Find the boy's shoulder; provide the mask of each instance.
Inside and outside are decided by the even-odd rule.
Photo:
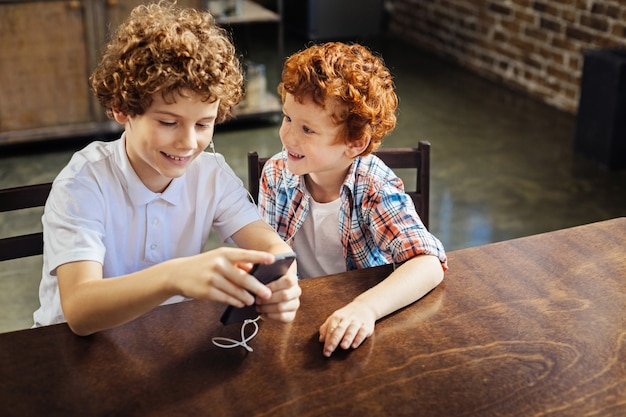
[[[374,154],[370,154],[368,155],[356,158],[353,164],[355,176],[374,181],[380,181],[385,182],[397,178],[396,174],[378,157]]]
[[[363,197],[368,196],[369,200],[373,194],[404,192],[402,180],[379,158],[373,154],[368,155],[356,158],[353,164],[346,185],[352,188],[353,195]]]
[[[79,151],[75,152],[74,156],[82,158],[88,161],[96,161],[105,158],[109,157],[116,151],[119,146],[122,146],[122,138],[111,141],[92,141]]]
[[[115,158],[115,153],[119,151],[118,147],[123,146],[120,139],[108,142],[100,141],[93,141],[80,150],[76,151],[72,156],[69,162],[59,174],[58,178],[76,177],[88,167],[91,167],[97,165],[103,161],[107,161]]]

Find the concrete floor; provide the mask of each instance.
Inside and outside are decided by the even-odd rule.
[[[372,48],[381,54],[394,75],[400,102],[397,128],[384,143],[386,147],[413,146],[422,138],[432,143],[430,230],[441,239],[448,251],[569,227],[626,215],[626,171],[606,172],[572,151],[576,122],[575,117],[479,77],[397,41],[385,40],[372,43]],[[14,148],[0,148],[0,188],[52,180],[69,159],[72,153],[86,144],[86,139]],[[0,332],[28,328],[32,323],[32,312],[39,306],[37,293],[41,272],[41,256],[2,263],[0,270]],[[255,150],[264,156],[279,151],[278,124],[270,121],[258,121],[241,125],[218,127],[215,136],[216,150],[224,155],[239,177],[246,183],[246,152]],[[4,236],[40,227],[41,211],[33,210],[15,216],[1,215],[0,234]],[[276,85],[278,64],[268,66],[268,85]],[[286,49],[292,51],[304,47],[304,41],[292,40]],[[257,56],[272,60],[271,51],[261,49]]]

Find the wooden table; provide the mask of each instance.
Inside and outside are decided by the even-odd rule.
[[[223,350],[210,343],[213,336],[237,336],[239,326],[222,327],[218,320],[224,307],[204,302],[190,302],[161,307],[132,323],[88,337],[76,337],[64,325],[0,334],[0,416],[251,416],[403,416],[626,416],[626,217],[613,220],[449,253],[450,269],[443,283],[422,300],[377,323],[375,334],[356,350],[323,357],[317,329],[327,315],[390,273],[385,267],[302,281],[302,306],[294,323],[284,325],[261,322],[258,336],[249,343],[255,350],[249,354],[242,348]]]

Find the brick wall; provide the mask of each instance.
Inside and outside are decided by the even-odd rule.
[[[626,1],[620,0],[393,0],[389,28],[392,34],[420,47],[431,51],[479,74],[530,94],[551,105],[571,113],[577,112],[584,51],[593,48],[626,47]]]

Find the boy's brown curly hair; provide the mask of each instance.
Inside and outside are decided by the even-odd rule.
[[[364,46],[357,44],[350,45],[338,42],[330,42],[320,45],[314,45],[289,57],[283,67],[282,80],[278,87],[278,91],[284,101],[287,93],[292,94],[297,101],[301,102],[308,98],[324,108],[326,100],[335,100],[342,105],[342,113],[333,115],[334,122],[344,125],[338,140],[348,143],[360,139],[369,139],[369,145],[360,155],[367,155],[379,147],[385,135],[392,131],[396,123],[395,113],[398,103],[391,74],[384,64],[381,58],[375,56]]]
[[[208,13],[195,10],[178,8],[174,3],[160,2],[153,4],[137,6],[124,23],[119,26],[107,47],[100,63],[90,77],[92,90],[111,118],[113,109],[120,110],[130,117],[143,114],[151,106],[153,93],[161,93],[166,102],[173,102],[175,93],[184,93],[187,89],[199,94],[207,101],[220,100],[216,124],[232,117],[233,108],[241,100],[243,76],[240,62],[227,32],[216,25],[213,17]]]

